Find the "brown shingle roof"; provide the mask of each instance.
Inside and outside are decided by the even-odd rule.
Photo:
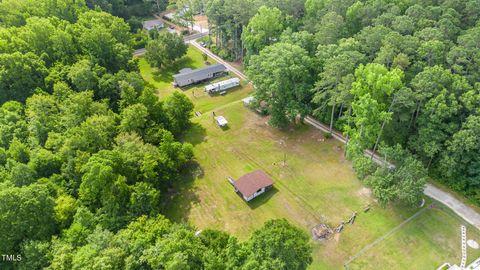
[[[255,171],[242,176],[236,181],[234,183],[235,188],[244,196],[248,198],[254,194],[259,189],[273,185],[273,182],[271,178],[261,170]]]

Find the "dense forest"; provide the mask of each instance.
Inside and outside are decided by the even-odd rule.
[[[312,262],[309,240],[305,233],[282,220],[269,221],[247,240],[241,241],[223,232],[212,230],[198,231],[187,224],[175,224],[162,216],[162,204],[167,203],[174,182],[189,174],[195,164],[192,146],[179,140],[190,126],[193,104],[184,94],[178,92],[160,101],[156,95],[156,90],[144,82],[138,71],[138,59],[131,57],[135,42],[130,25],[123,19],[109,13],[119,14],[114,9],[116,1],[87,2],[64,0],[3,0],[0,4],[0,254],[20,256],[22,261],[12,262],[1,260],[0,269],[304,269]],[[103,2],[113,8],[104,12]]]
[[[285,127],[299,115],[311,115],[344,133],[349,139],[347,153],[359,175],[373,190],[382,203],[401,201],[414,204],[420,198],[427,176],[441,182],[462,193],[476,203],[480,202],[480,0],[364,0],[291,0],[287,1],[233,0],[209,0],[202,6],[208,16],[211,30],[210,47],[229,60],[243,60],[248,75],[255,85],[258,104],[266,105],[272,117],[269,123],[280,128]],[[365,149],[375,150],[395,165],[377,169],[371,160],[362,154]]]
[[[175,35],[159,34],[153,42],[141,29],[141,19],[172,5],[189,10],[189,14],[207,14],[210,26],[209,48],[228,60],[243,61],[247,74],[255,86],[256,105],[268,110],[272,127],[286,128],[300,117],[311,115],[345,134],[348,139],[346,153],[358,175],[373,191],[381,204],[392,202],[417,204],[427,179],[432,178],[462,193],[476,203],[480,202],[480,0],[179,0],[170,2],[159,0],[0,0],[0,226],[0,254],[21,254],[22,262],[0,262],[2,269],[305,269],[312,261],[308,235],[283,220],[269,221],[244,241],[217,230],[199,231],[187,224],[176,224],[162,216],[162,204],[167,202],[174,183],[192,172],[195,165],[192,145],[180,141],[190,124],[194,104],[184,95],[176,93],[160,101],[155,90],[139,76],[138,60],[132,57],[133,49],[147,44],[150,64],[160,67],[182,56],[186,49]],[[394,165],[379,167],[363,153],[366,148],[376,151]],[[159,41],[180,47],[174,55],[160,49]]]

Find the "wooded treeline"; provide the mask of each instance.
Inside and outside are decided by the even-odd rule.
[[[138,71],[138,60],[132,57],[133,36],[127,23],[122,19],[98,10],[92,10],[82,1],[58,0],[0,1],[0,254],[21,255],[22,260],[16,262],[0,261],[0,269],[305,269],[311,262],[311,251],[306,234],[282,220],[268,222],[247,240],[242,242],[222,232],[210,230],[195,235],[195,228],[170,222],[161,215],[162,203],[167,203],[174,182],[189,174],[194,162],[192,145],[178,141],[190,126],[193,104],[184,94],[177,92],[160,101],[154,89],[144,82]]]
[[[205,4],[212,32],[212,43],[231,59],[243,58],[247,73],[256,86],[256,98],[267,106],[272,116],[271,124],[283,128],[298,115],[312,115],[349,136],[348,153],[361,177],[374,188],[375,194],[384,196],[386,202],[398,199],[414,203],[421,194],[421,189],[426,179],[426,172],[435,179],[464,194],[476,203],[480,202],[480,0],[364,0],[309,0],[273,1],[207,0]],[[375,168],[371,161],[363,157],[363,149],[376,149],[383,155],[393,154],[387,159],[398,160],[405,155],[414,157],[411,164],[388,168]],[[410,199],[402,198],[408,192]],[[401,172],[401,177],[391,177]]]

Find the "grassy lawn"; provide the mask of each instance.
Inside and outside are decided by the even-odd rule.
[[[181,91],[191,98],[195,105],[195,111],[199,111],[203,113],[212,111],[214,109],[241,99],[249,95],[254,88],[246,82],[241,82],[241,87],[229,90],[225,96],[211,96],[205,93],[203,89],[206,84],[200,84],[184,89],[174,88],[172,84],[173,80],[173,75],[178,73],[179,70],[185,68],[190,68],[194,69],[204,67],[205,65],[202,54],[199,50],[191,46],[188,48],[187,55],[168,68],[162,69],[151,68],[144,58],[140,58],[140,71],[143,78],[154,87],[158,90],[158,94],[162,99],[175,91]],[[233,76],[230,75],[222,77],[210,82],[218,81],[227,79]],[[216,63],[213,59],[208,58],[209,63]]]
[[[419,269],[435,269],[445,262],[460,265],[461,254],[460,243],[460,225],[465,223],[443,206],[439,206],[428,210],[409,223],[377,245],[370,249],[360,256],[349,265],[350,269],[378,269],[373,266],[381,266],[385,269]],[[474,239],[479,242],[479,235],[477,230],[471,226],[467,226],[467,239]],[[468,248],[467,264],[473,261],[480,256],[480,251]]]
[[[171,201],[165,209],[166,216],[177,222],[189,222],[201,229],[209,227],[227,231],[243,239],[269,219],[285,218],[309,233],[312,227],[320,223],[325,223],[333,227],[343,220],[347,220],[355,210],[360,213],[354,225],[348,225],[341,234],[326,242],[314,242],[314,263],[311,269],[340,269],[348,258],[395,227],[419,210],[399,207],[380,208],[369,193],[356,178],[349,162],[344,160],[341,146],[337,141],[324,139],[321,133],[306,126],[284,132],[271,128],[264,123],[268,120],[246,109],[240,102],[216,110],[217,114],[225,116],[230,124],[227,130],[218,129],[210,114],[193,119],[196,124],[185,139],[195,145],[195,155],[199,165],[195,179],[187,178],[175,188],[178,192],[170,197]],[[426,269],[424,265],[434,266],[447,260],[455,261],[460,243],[458,222],[448,221],[440,211],[431,211],[423,217],[412,221],[400,238],[405,240],[382,248],[374,255],[389,262],[413,263],[405,257],[416,254],[416,260],[410,269]],[[225,177],[237,178],[246,173],[261,168],[274,179],[275,188],[263,196],[255,199],[248,205],[235,193]],[[367,258],[359,269],[367,268],[374,269],[378,264]],[[372,207],[369,212],[363,213],[363,208],[370,203]],[[447,248],[437,247],[439,238]],[[474,238],[480,240],[476,231]],[[391,269],[403,269],[399,266]]]
[[[183,139],[193,144],[197,163],[192,169],[192,175],[185,176],[183,180],[177,183],[170,194],[164,194],[165,201],[163,213],[175,222],[189,222],[200,229],[213,228],[226,231],[244,240],[255,230],[259,228],[269,219],[284,218],[309,233],[312,227],[320,223],[326,223],[332,228],[346,220],[356,211],[359,215],[353,225],[347,225],[341,234],[336,234],[332,239],[322,242],[312,242],[314,248],[312,269],[342,269],[344,262],[368,245],[389,232],[419,210],[400,206],[383,208],[378,205],[370,193],[355,176],[350,163],[344,159],[342,145],[333,139],[325,139],[321,133],[307,126],[282,131],[266,126],[267,119],[243,107],[241,99],[251,93],[253,87],[245,82],[237,89],[230,91],[224,96],[210,96],[204,93],[202,84],[182,90],[171,87],[172,75],[184,67],[197,68],[204,66],[202,55],[197,49],[190,47],[187,55],[174,66],[163,70],[151,69],[144,59],[139,59],[142,76],[158,90],[159,96],[163,98],[175,91],[183,91],[195,103],[195,110],[204,113],[199,117],[193,117],[194,126]],[[460,263],[460,224],[465,223],[447,210],[437,207],[427,210],[384,240],[361,255],[348,266],[353,269],[434,269],[444,262]],[[275,183],[274,189],[247,204],[234,192],[226,177],[237,178],[256,169],[261,169],[271,176]],[[222,131],[213,121],[212,111],[227,118],[230,127]],[[468,237],[480,241],[480,233],[469,227]],[[470,251],[469,260],[477,258],[480,253]],[[368,205],[372,207],[366,214],[362,210]]]

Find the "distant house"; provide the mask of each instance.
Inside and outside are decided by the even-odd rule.
[[[154,29],[158,30],[164,27],[164,23],[160,20],[151,20],[147,21],[144,21],[143,24],[143,28],[149,31]]]
[[[211,65],[201,68],[193,70],[191,69],[183,69],[177,74],[173,76],[174,80],[174,86],[182,87],[201,82],[217,77],[224,74],[228,70],[225,66],[221,64],[214,64],[216,65]]]
[[[234,187],[236,192],[238,192],[246,202],[250,201],[254,198],[262,194],[269,189],[273,187],[273,182],[271,178],[267,174],[260,170],[258,170],[247,174],[241,177],[237,180],[229,179],[229,181]]]
[[[221,92],[232,88],[240,85],[240,79],[238,78],[232,78],[230,79],[218,82],[208,85],[205,87],[205,91],[210,94],[213,94]]]
[[[228,124],[228,122],[225,117],[221,116],[217,116],[216,118],[215,116],[215,119],[217,123],[218,126],[221,127],[226,127]]]

